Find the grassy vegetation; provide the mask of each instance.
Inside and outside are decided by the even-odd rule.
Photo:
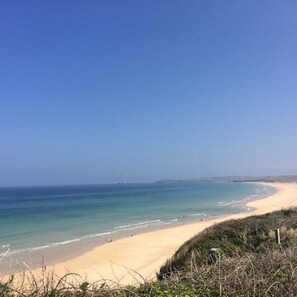
[[[275,212],[266,215],[250,217],[240,220],[232,220],[210,227],[184,244],[166,264],[161,268],[156,281],[151,281],[134,287],[113,285],[102,280],[92,284],[87,283],[74,274],[69,274],[57,282],[54,277],[49,279],[38,282],[32,278],[31,285],[26,287],[22,284],[16,285],[13,279],[6,283],[0,284],[0,297],[20,296],[27,297],[90,297],[149,296],[166,297],[175,296],[207,296],[211,297],[222,296],[257,296],[261,297],[276,296],[297,297],[297,208]],[[215,264],[211,264],[209,253],[210,248],[216,248],[218,260]],[[281,237],[281,245],[276,244],[274,229],[280,227]]]
[[[279,250],[280,246],[275,242],[275,229],[280,227],[281,237],[281,250],[293,246],[297,243],[297,208],[270,213],[265,215],[248,217],[240,220],[230,220],[216,225],[205,230],[194,237],[184,244],[175,254],[161,269],[159,275],[159,280],[175,272],[188,271],[194,260],[195,265],[201,265],[208,262],[209,248],[218,248],[222,253],[222,258],[224,259],[240,257],[248,253],[254,253],[259,254],[268,252],[274,250]]]

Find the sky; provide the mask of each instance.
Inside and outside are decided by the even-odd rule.
[[[0,186],[113,183],[120,182],[150,182],[161,179],[170,179],[238,175],[247,176],[297,174],[297,1],[237,1],[202,1],[144,1],[140,0],[116,1],[27,1],[1,0],[0,5]]]

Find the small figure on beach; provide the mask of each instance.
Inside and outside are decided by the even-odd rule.
[[[107,241],[108,243],[112,242],[112,239],[110,237]]]

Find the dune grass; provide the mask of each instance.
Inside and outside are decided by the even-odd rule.
[[[158,278],[161,279],[175,271],[179,271],[188,270],[193,260],[197,265],[208,262],[209,248],[216,248],[222,251],[222,258],[232,258],[239,257],[248,253],[254,253],[258,254],[273,250],[284,249],[292,246],[297,243],[297,208],[290,208],[292,209],[283,210],[259,216],[252,216],[238,220],[230,220],[213,226],[206,229],[182,245],[174,255],[161,269]],[[275,229],[280,227],[281,239],[281,247],[275,242]]]

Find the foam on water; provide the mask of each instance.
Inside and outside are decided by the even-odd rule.
[[[116,229],[123,229],[129,227],[133,227],[131,228],[138,226],[145,225],[149,225],[154,224],[162,221],[160,220],[152,220],[150,221],[141,222],[134,224],[127,225],[121,226],[117,226],[113,228]]]

